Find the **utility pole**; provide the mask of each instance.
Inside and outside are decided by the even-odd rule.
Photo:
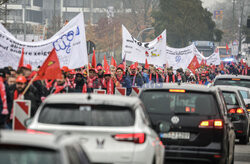
[[[235,39],[235,0],[233,0],[233,22],[232,20],[233,28],[233,39]]]
[[[57,25],[56,20],[56,0],[52,1],[54,2],[54,6],[52,7],[54,7],[53,12],[53,19],[52,20],[54,21],[53,26],[54,27],[53,30],[55,34],[56,32],[56,23]]]
[[[241,14],[239,20],[239,44],[238,48],[239,54],[241,52],[241,48],[242,34],[242,24],[244,9],[245,1],[243,0],[241,7]]]
[[[93,23],[93,0],[90,0],[90,22],[92,26]]]
[[[26,41],[26,0],[23,0],[23,17],[24,31],[24,41]]]
[[[7,1],[5,4],[5,13],[4,22],[6,28],[7,26]]]

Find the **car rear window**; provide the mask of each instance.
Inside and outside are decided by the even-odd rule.
[[[86,105],[66,104],[47,104],[49,105],[45,105],[41,112],[39,116],[38,122],[42,123],[53,124],[69,125],[90,126],[132,126],[134,123],[134,111],[131,109],[127,107],[118,106],[102,105]]]
[[[224,91],[222,92],[227,105],[239,105],[239,104],[236,97],[237,96],[236,93],[232,92],[226,92]]]
[[[227,85],[238,86],[250,88],[250,80],[240,79],[217,79],[214,83],[214,85]]]
[[[250,96],[248,91],[240,90],[239,91],[243,99],[250,99]]]
[[[158,114],[181,114],[202,115],[215,115],[217,107],[216,106],[216,102],[212,94],[194,93],[191,92],[187,93],[170,93],[166,91],[147,91],[142,93],[141,98],[146,108],[149,113]]]
[[[16,145],[0,145],[0,157],[1,163],[6,164],[52,164],[59,164],[63,162],[60,159],[60,155],[58,151],[33,147]]]

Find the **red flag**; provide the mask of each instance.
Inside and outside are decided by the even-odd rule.
[[[198,67],[199,69],[199,65],[200,66],[196,56],[194,56],[188,67],[189,70],[193,72],[194,75],[195,73],[195,71]]]
[[[95,50],[93,50],[92,63],[92,67],[96,69],[96,59]]]
[[[22,48],[22,50],[21,59],[20,57],[18,68],[21,68],[24,64],[24,48]]]
[[[108,63],[106,59],[106,56],[104,54],[104,69],[106,72],[110,70]]]
[[[117,67],[117,65],[115,59],[114,60],[113,55],[111,59],[111,64],[109,65],[114,65],[112,66]]]
[[[221,70],[224,70],[224,67],[223,62],[221,62],[220,67]]]
[[[135,62],[135,66],[137,70],[138,64],[138,62]]]
[[[38,79],[42,80],[45,79],[53,80],[57,79],[61,79],[62,77],[62,73],[60,69],[60,65],[59,60],[57,56],[56,51],[57,50],[53,49],[41,67],[37,73],[38,75]]]
[[[146,59],[144,68],[147,69],[149,69],[149,65],[147,59]]]
[[[210,67],[214,70],[212,71],[215,71],[216,66],[214,65],[213,65]]]
[[[204,59],[202,59],[200,65],[201,66],[207,65],[206,64],[206,60]]]
[[[226,44],[226,51],[227,55],[228,53],[229,48],[227,42]]]
[[[241,58],[240,62],[243,66],[244,63],[243,58],[242,60]]]

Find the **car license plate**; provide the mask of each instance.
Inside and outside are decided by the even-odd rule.
[[[161,139],[162,138],[175,139],[190,139],[190,133],[188,132],[167,132],[169,133],[164,133],[160,134]]]

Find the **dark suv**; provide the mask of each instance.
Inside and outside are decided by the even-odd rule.
[[[229,86],[218,86],[222,91],[227,107],[228,111],[228,116],[231,120],[234,126],[235,134],[236,134],[236,138],[239,139],[240,143],[243,144],[247,144],[249,141],[249,124],[250,120],[249,116],[249,112],[247,111],[245,103],[241,94],[243,89],[240,89],[243,87]]]
[[[144,88],[141,93],[140,97],[144,104],[153,124],[154,128],[158,133],[165,146],[165,159],[191,160],[202,161],[213,163],[226,163],[228,164],[233,163],[235,136],[233,125],[227,117],[227,108],[222,93],[218,87],[208,87],[199,85],[181,84],[183,85],[173,84],[163,84],[161,88]]]

